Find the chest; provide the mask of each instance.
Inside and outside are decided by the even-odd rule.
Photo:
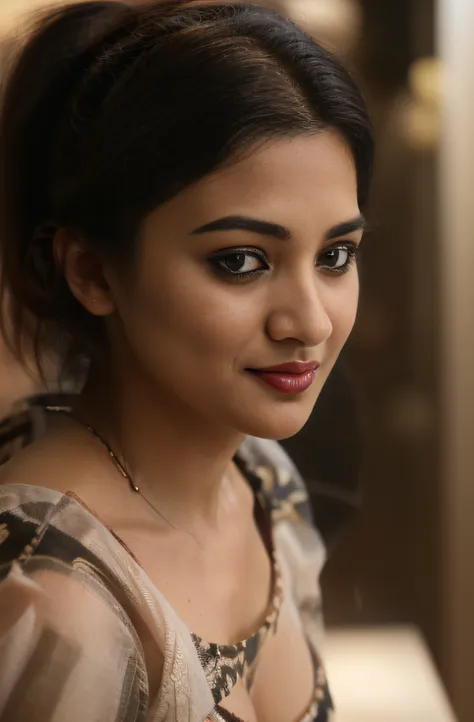
[[[318,676],[302,630],[284,607],[280,614],[277,630],[272,630],[265,639],[260,640],[261,645],[257,655],[251,648],[223,648],[216,652],[204,644],[203,668],[218,705],[238,719],[247,722],[312,722],[316,719],[314,702],[317,698],[317,682]]]
[[[307,642],[287,599],[285,600],[280,613],[275,633],[269,636],[262,649],[251,690],[251,699],[259,722],[300,722],[304,719],[314,697],[315,687],[315,666]]]
[[[140,530],[120,529],[115,530],[131,551],[152,583],[165,597],[188,628],[203,639],[222,644],[231,644],[248,637],[259,628],[269,608],[273,587],[273,571],[270,557],[258,530],[253,524],[240,529],[230,530],[226,534],[201,536],[198,543],[192,538],[175,533],[144,533]]]
[[[218,704],[241,720],[248,722],[301,722],[314,694],[314,666],[303,632],[286,601],[279,610],[277,627],[265,630],[274,591],[274,573],[271,557],[258,531],[241,537],[238,544],[227,539],[217,543],[212,553],[207,549],[205,554],[180,540],[155,540],[129,536],[127,543],[133,544],[133,550],[153,584],[162,592],[191,632],[209,685]]]

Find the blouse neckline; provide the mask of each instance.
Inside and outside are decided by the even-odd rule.
[[[271,563],[271,585],[268,606],[264,620],[260,627],[247,638],[232,644],[221,644],[208,641],[189,630],[191,637],[216,705],[231,693],[232,689],[240,679],[250,691],[258,663],[259,655],[267,638],[276,631],[284,596],[284,590],[275,547],[270,506],[264,495],[261,478],[237,452],[233,460],[249,484],[254,495],[254,517]],[[114,529],[105,524],[97,513],[91,509],[75,492],[69,491],[65,494],[78,503],[104,526],[138,566],[145,575],[149,578],[140,561]]]

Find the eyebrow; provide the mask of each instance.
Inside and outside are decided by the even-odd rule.
[[[240,230],[274,238],[278,240],[288,241],[292,238],[290,230],[282,225],[245,216],[237,215],[231,215],[216,220],[202,226],[192,231],[192,235],[198,235],[210,232]],[[364,229],[365,225],[365,221],[362,215],[351,220],[343,222],[331,228],[325,235],[325,240],[328,241]]]

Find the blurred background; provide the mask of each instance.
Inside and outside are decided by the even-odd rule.
[[[470,197],[474,190],[474,42],[474,2],[468,0],[264,0],[260,2],[301,23],[314,37],[343,57],[364,89],[373,118],[378,154],[361,269],[362,287],[360,313],[356,329],[304,432],[284,443],[309,483],[317,523],[328,545],[329,557],[322,579],[328,628],[327,655],[341,722],[399,722],[474,721],[474,569],[474,383],[474,203]],[[23,375],[0,349],[0,418],[15,398],[40,388]],[[7,44],[21,12],[45,3],[41,0],[0,0],[0,29]],[[456,712],[446,703],[444,688]]]

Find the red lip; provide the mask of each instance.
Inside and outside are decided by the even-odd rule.
[[[316,370],[320,364],[315,361],[308,362],[296,361],[259,369],[250,369],[251,371],[258,372],[272,372],[279,373],[298,374],[302,374]]]
[[[284,394],[298,394],[303,392],[309,388],[312,384],[319,366],[319,362],[290,362],[288,363],[279,365],[263,369],[247,369],[260,381],[267,385]]]

